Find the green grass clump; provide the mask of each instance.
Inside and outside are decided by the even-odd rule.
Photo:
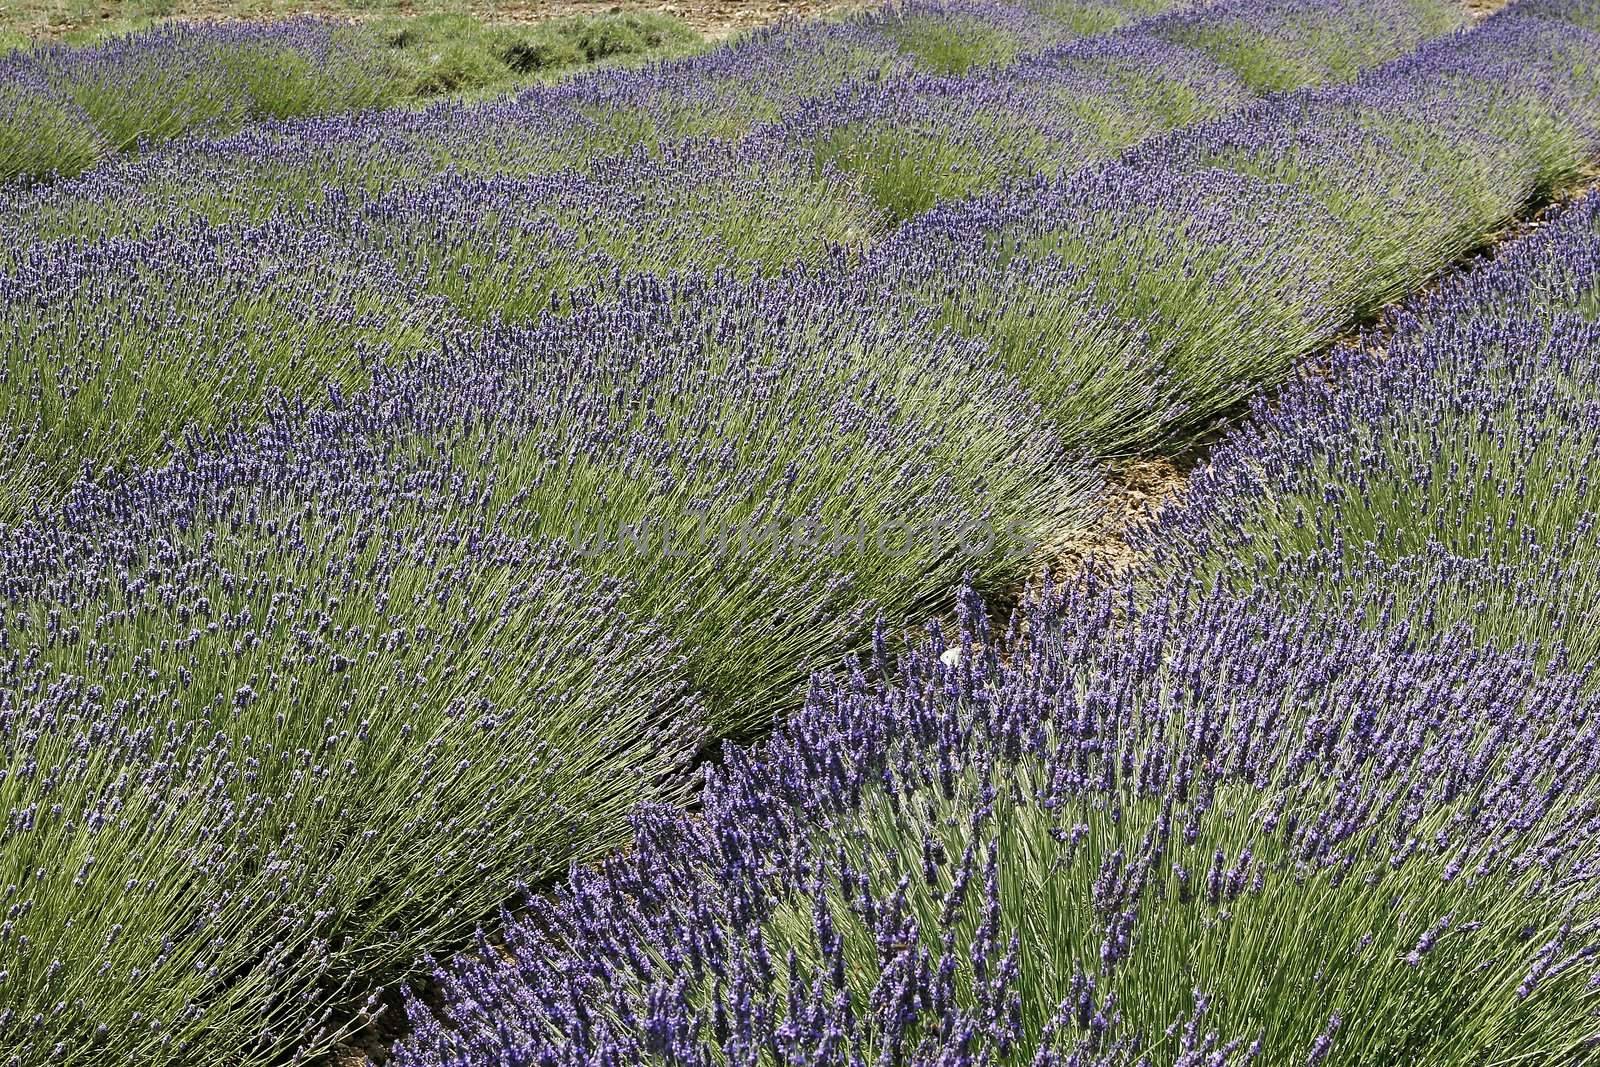
[[[370,26],[388,46],[397,51],[411,78],[408,96],[423,98],[452,92],[480,96],[518,88],[583,66],[687,54],[701,45],[701,37],[678,18],[654,12],[628,12],[554,19],[524,25],[488,23],[466,14],[437,14],[382,18]]]

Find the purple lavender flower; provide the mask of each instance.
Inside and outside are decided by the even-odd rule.
[[[1590,882],[1600,826],[1593,801],[1600,708],[1572,676],[1535,676],[1524,659],[1481,651],[1457,638],[1396,651],[1397,626],[1347,625],[1311,611],[1275,613],[1263,594],[1195,596],[1175,588],[1128,615],[1125,588],[1042,588],[1004,638],[971,609],[969,642],[1003,651],[976,668],[942,664],[937,639],[906,655],[890,680],[819,679],[802,714],[757,751],[735,751],[708,778],[702,814],[689,818],[654,809],[639,816],[634,849],[573,880],[505,930],[505,950],[462,958],[445,971],[439,1012],[411,1003],[415,1032],[397,1051],[397,1063],[644,1062],[643,1025],[690,1037],[672,1046],[680,1063],[718,1054],[713,1020],[736,988],[751,1026],[743,1047],[768,1049],[776,1062],[806,1062],[823,1047],[840,1063],[892,1041],[928,1062],[960,1056],[1103,1064],[1388,1061],[1405,1054],[1444,1064],[1586,1047],[1591,1027],[1583,1007],[1596,953],[1575,954],[1573,909],[1584,914],[1586,947],[1600,934]],[[885,911],[916,917],[916,944],[882,941],[864,916]],[[1210,867],[1216,892],[1179,896],[1176,873]],[[1016,719],[1039,725],[1019,758],[1000,755]],[[1517,989],[1534,969],[1545,1010],[1524,1016]],[[1092,828],[1073,856],[1051,830],[1082,819]],[[1461,855],[1488,865],[1472,885],[1443,873]],[[694,958],[697,996],[679,997],[686,968],[658,961]],[[1420,826],[1441,827],[1425,849],[1403,847]],[[1228,885],[1245,847],[1257,876]],[[787,958],[783,975],[756,973],[755,958]],[[1177,959],[1195,985],[1173,988]],[[934,768],[955,768],[948,788]]]

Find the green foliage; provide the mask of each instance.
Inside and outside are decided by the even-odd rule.
[[[108,152],[109,148],[86,116],[69,104],[17,86],[0,85],[0,177],[20,174],[42,176],[75,174],[90,167]]]
[[[79,75],[68,61],[30,96],[0,112],[0,182],[19,175],[36,178],[78,173],[107,154],[130,151],[196,130],[225,135],[252,121],[351,111],[449,94],[482,95],[503,92],[595,63],[614,64],[684,54],[699,46],[700,37],[680,20],[652,12],[558,19],[524,26],[488,24],[465,14],[437,14],[379,20],[334,31],[335,47],[325,61],[265,40],[211,48],[187,64],[125,62],[113,75]],[[0,35],[0,53],[27,42]]]
[[[1012,63],[1022,48],[1015,35],[1003,28],[970,16],[911,14],[884,20],[882,30],[901,50],[914,56],[920,66],[937,73],[959,74],[974,66]]]
[[[1074,282],[995,321],[1018,352],[1076,350],[1075,329],[1060,333],[1061,323],[1083,323],[1088,338],[1098,337],[1099,328],[1083,321],[1086,308],[1095,319],[1107,312],[1142,333],[1151,358],[1144,376],[1157,375],[1171,391],[1168,399],[1202,422],[1245,397],[1324,342],[1344,313],[1335,299],[1346,253],[1328,238],[1330,220],[1315,205],[1289,191],[1216,174],[1201,180],[1220,182],[1205,191],[1204,210],[1190,210],[1180,201],[1169,206],[1154,200],[1076,217],[1064,228],[1051,225],[1000,233],[994,244],[1002,258],[1054,259],[1073,266]],[[1087,348],[1068,357],[1071,365],[1089,356]],[[1047,410],[1063,398],[1041,396]]]
[[[1072,0],[1024,0],[1024,6],[1064,26],[1073,33],[1086,36],[1105,33],[1128,21],[1130,14],[1120,8],[1127,6],[1098,5]],[[1169,9],[1171,5],[1163,0],[1146,0],[1149,14],[1155,14]]]
[[[898,222],[914,217],[939,202],[965,196],[993,186],[1007,170],[1000,150],[948,138],[933,132],[874,123],[850,125],[821,136],[812,149],[819,162],[848,174],[860,174],[865,190],[890,218]]]
[[[1062,267],[1053,257],[1034,265],[1020,261],[996,279],[998,284],[983,286],[935,281],[915,294],[940,310],[940,323],[963,335],[984,338],[1002,364],[1036,397],[1070,450],[1104,458],[1151,446],[1167,432],[1180,414],[1167,371],[1152,350],[1149,337],[1118,315],[1112,302],[1102,302],[1083,271]]]
[[[1419,40],[1435,37],[1466,24],[1465,8],[1451,0],[1415,0],[1404,8],[1405,28],[1385,24],[1376,11],[1366,15],[1371,24],[1362,24],[1363,14],[1332,7],[1326,16],[1307,11],[1293,15],[1264,32],[1246,16],[1225,19],[1178,21],[1160,31],[1167,39],[1202,51],[1233,71],[1256,93],[1278,92],[1326,80],[1350,80],[1359,72],[1392,57],[1395,35],[1404,32]]]
[[[827,175],[769,173],[753,163],[735,163],[715,179],[686,180],[675,170],[635,187],[631,210],[607,203],[604,184],[565,176],[546,183],[446,186],[398,200],[392,217],[358,222],[340,211],[301,213],[304,229],[327,237],[316,249],[254,247],[245,228],[194,226],[186,242],[199,250],[177,265],[158,255],[135,255],[126,266],[93,271],[45,299],[15,301],[0,319],[0,449],[0,518],[15,518],[37,500],[52,500],[83,468],[124,470],[166,458],[171,442],[187,428],[205,433],[254,416],[275,396],[309,397],[331,384],[348,391],[365,384],[374,365],[400,362],[424,348],[443,322],[532,322],[576,288],[603,295],[629,275],[716,272],[750,277],[823,262],[833,248],[858,250],[883,229],[884,218],[862,197]]]
[[[179,566],[184,576],[167,600],[109,569],[67,578],[112,614],[73,616],[67,640],[45,638],[45,614],[9,613],[7,637],[50,646],[31,666],[91,716],[111,708],[125,740],[85,747],[84,731],[43,725],[28,744],[43,765],[73,768],[56,779],[52,795],[73,816],[28,833],[0,834],[0,877],[34,902],[0,938],[14,969],[49,978],[50,992],[91,1022],[73,1034],[72,1063],[281,1065],[298,1049],[325,1050],[374,986],[408,972],[423,954],[465,940],[478,920],[514,898],[522,879],[550,878],[626,839],[625,814],[640,800],[682,798],[696,738],[678,661],[652,631],[616,628],[615,592],[590,579],[568,580],[547,561],[511,546],[479,556],[470,549],[473,526],[438,526],[425,554],[415,551],[420,529],[448,507],[448,491],[368,511],[260,495],[250,520],[169,530],[125,557],[139,575]],[[676,737],[659,729],[663,715],[681,715]]]
[[[386,43],[398,52],[411,74],[410,96],[423,97],[452,93],[480,95],[513,89],[581,66],[684,54],[696,47],[701,38],[679,19],[653,12],[630,12],[547,20],[529,24],[491,24],[465,14],[444,13],[380,19],[372,25]]]
[[[1181,30],[1169,30],[1166,35],[1175,42],[1202,51],[1230,69],[1255,93],[1280,92],[1318,81],[1315,67],[1308,57],[1296,54],[1292,46],[1285,42],[1254,35],[1238,26],[1222,24],[1183,25]]]
[[[0,479],[0,520],[15,520],[40,501],[53,500],[80,471],[127,470],[164,461],[185,429],[206,432],[259,417],[263,405],[273,398],[322,396],[330,383],[348,391],[367,382],[373,364],[393,362],[417,351],[429,334],[426,311],[396,300],[394,287],[325,259],[313,278],[283,269],[282,263],[258,260],[252,272],[236,271],[230,284],[193,263],[170,267],[144,265],[90,275],[48,301],[10,303],[0,326],[0,449],[7,458]]]
[[[979,974],[961,945],[1017,946],[1015,976],[1024,1035],[1010,1063],[1027,1063],[1067,1005],[1081,1004],[1085,974],[1096,977],[1088,1013],[1114,1004],[1119,1032],[1153,1036],[1142,1051],[1157,1062],[1173,1062],[1181,1022],[1195,1015],[1197,993],[1205,999],[1204,1031],[1246,1041],[1260,1035],[1262,1064],[1299,1064],[1336,1013],[1341,1049],[1360,1051],[1337,1062],[1471,1066],[1490,1048],[1505,1060],[1554,1054],[1543,1042],[1559,1031],[1578,1048],[1587,996],[1581,973],[1549,987],[1520,1014],[1510,1010],[1527,967],[1473,965],[1538,944],[1597,916],[1593,900],[1580,897],[1569,914],[1533,915],[1506,902],[1541,888],[1541,871],[1532,868],[1511,879],[1440,877],[1438,864],[1394,861],[1398,831],[1417,841],[1443,840],[1474,816],[1473,804],[1493,776],[1463,784],[1458,798],[1432,805],[1426,822],[1400,829],[1377,817],[1338,844],[1348,863],[1309,864],[1287,834],[1262,833],[1262,822],[1320,810],[1340,795],[1336,777],[1273,790],[1244,782],[1211,786],[1190,816],[1183,805],[1123,787],[1109,797],[1094,789],[1066,790],[1028,756],[1017,765],[985,766],[897,796],[871,787],[858,809],[819,827],[807,855],[847,858],[854,886],[894,887],[931,960],[953,968],[956,1003],[971,1006]],[[842,939],[845,987],[864,1006],[882,974],[879,943],[854,905],[853,889],[835,876],[828,894],[832,925]],[[1107,934],[1100,887],[1128,873],[1154,851],[1159,857],[1138,905],[1133,951],[1109,972],[1099,966]],[[811,898],[801,898],[772,915],[764,932],[772,959],[798,954],[800,975],[829,972]],[[1185,720],[1163,701],[1121,693],[1148,706],[1133,718],[1145,736],[1118,737],[1116,751],[1146,752],[1149,744],[1180,750]],[[1286,699],[1280,728],[1288,738],[1314,735],[1326,707]],[[1472,936],[1440,936],[1421,965],[1407,958],[1441,916],[1473,916]],[[1225,883],[1233,866],[1257,876],[1245,890],[1208,901],[1205,880],[1221,858]],[[946,863],[929,884],[924,856],[960,857],[970,851],[978,857],[971,890],[955,889],[958,864]],[[1549,784],[1568,819],[1581,820],[1585,801]],[[986,859],[995,865],[996,909],[978,889]],[[774,967],[775,1003],[783,1004],[790,969]],[[1099,678],[1072,676],[1051,683],[1091,691]],[[1170,701],[1187,703],[1189,679],[1172,678]],[[1264,763],[1274,778],[1288,778],[1284,760]],[[1064,727],[1045,724],[1047,751]]]

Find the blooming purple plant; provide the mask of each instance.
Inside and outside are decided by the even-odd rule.
[[[1337,4],[1283,0],[1264,5],[1240,0],[1131,24],[1120,32],[1054,47],[1020,63],[959,78],[918,76],[847,83],[831,101],[806,101],[755,136],[778,139],[813,151],[818,158],[861,173],[875,197],[895,216],[906,219],[941,201],[980,192],[1019,178],[1062,175],[1157,134],[1235,110],[1255,96],[1245,77],[1271,72],[1273,89],[1297,88],[1351,78],[1461,24],[1458,6],[1433,0],[1349,0]],[[1175,41],[1245,40],[1269,50],[1249,63],[1224,48],[1219,60]],[[1310,62],[1300,54],[1329,54],[1327,62]]]
[[[1290,598],[1364,618],[1400,618],[1419,635],[1465,626],[1482,640],[1588,670],[1600,661],[1600,644],[1583,608],[1600,595],[1600,502],[1592,475],[1600,443],[1600,381],[1593,356],[1600,347],[1600,237],[1595,232],[1600,203],[1591,195],[1480,266],[1398,313],[1391,334],[1336,350],[1328,378],[1303,382],[1255,410],[1253,421],[1224,443],[1191,485],[1185,504],[1170,509],[1145,533],[1157,567],[1229,586],[1261,584]]]
[[[1242,395],[1270,372],[1271,361],[1294,359],[1331,333],[1342,312],[1336,286],[1342,264],[1312,239],[1333,221],[1320,206],[1291,190],[1214,169],[1191,174],[1110,163],[1076,175],[1074,179],[932,212],[899,230],[861,269],[870,282],[914,304],[932,304],[956,331],[987,339],[1012,372],[1033,391],[1067,440],[1093,455],[1108,456],[1150,445],[1200,413],[1215,413],[1221,395]]]
[[[883,82],[851,83],[822,105],[812,102],[752,135],[805,149],[819,161],[859,175],[873,197],[898,220],[911,218],[937,203],[994,189],[1006,182],[1037,175],[1058,176],[1111,156],[1139,139],[1240,106],[1251,97],[1227,70],[1190,51],[1130,32],[1088,39],[1034,61],[959,78],[922,75]]]
[[[184,433],[255,417],[277,390],[299,397],[366,382],[370,366],[418,351],[454,321],[535,320],[577,289],[589,301],[608,297],[632,274],[777,272],[801,261],[837,268],[882,231],[883,217],[846,175],[813,166],[784,142],[755,138],[741,148],[706,141],[597,158],[584,167],[514,177],[455,172],[409,182],[351,197],[340,185],[362,179],[339,165],[353,146],[377,160],[406,158],[453,120],[476,112],[444,108],[393,126],[339,122],[303,128],[344,147],[289,165],[266,130],[207,147],[199,184],[215,191],[192,200],[175,184],[123,205],[170,221],[132,241],[110,235],[84,245],[23,243],[11,256],[12,329],[3,448],[13,457],[8,516],[50,508],[69,479],[161,460]],[[1027,262],[1065,257],[1056,282],[1020,261],[1007,265],[1004,296],[982,287],[1008,253],[989,252],[995,222],[978,212],[954,247],[916,227],[897,245],[915,254],[912,305],[960,277],[982,301],[956,293],[956,309],[934,305],[962,333],[989,330],[1004,361],[1047,398],[1070,392],[1074,409],[1059,418],[1070,442],[1093,454],[1115,453],[1163,432],[1202,387],[1240,394],[1254,381],[1224,363],[1220,381],[1177,394],[1162,346],[1220,344],[1258,335],[1280,361],[1297,353],[1287,338],[1324,335],[1333,310],[1302,282],[1270,303],[1262,294],[1307,271],[1306,252],[1255,237],[1267,217],[1297,241],[1327,227],[1263,188],[1246,192],[1232,179],[1167,179],[1115,169],[1044,196],[1041,230],[1063,212],[1075,218],[1028,253]],[[1169,101],[1194,98],[1217,69],[1179,65],[1183,50],[1134,35],[1051,54],[1013,84],[1064,92],[1093,81],[1105,100],[1149,97],[1153,83],[1171,86]],[[581,134],[594,124],[571,109],[601,91],[586,83],[545,92],[539,100],[569,118],[540,133],[513,106],[489,109],[455,135],[491,158],[498,145]],[[205,215],[231,216],[239,204],[225,175],[243,157],[262,170],[300,174],[254,219],[213,225]],[[1188,293],[1192,246],[1202,244],[1223,301],[1152,304],[1150,278],[1172,278]],[[1039,360],[1064,325],[1089,319],[1104,345],[1079,345],[1072,360]],[[52,189],[73,204],[119,195],[120,184],[95,175]],[[1125,289],[1134,306],[1104,307],[1103,294]],[[1121,277],[1136,264],[1145,281],[1126,288]],[[174,198],[200,219],[171,218]],[[791,38],[772,32],[770,42],[803,52]],[[1036,306],[1074,305],[1034,320]],[[660,73],[635,85],[683,83]],[[125,169],[155,174],[152,160]],[[724,66],[751,52],[731,49]]]
[[[101,234],[10,246],[6,445],[18,465],[92,467],[61,499],[23,501],[0,534],[0,895],[0,1045],[22,1062],[265,1064],[324,1050],[372,995],[509,901],[622,838],[625,809],[683,801],[708,740],[757,733],[801,702],[806,677],[839,661],[936,609],[964,572],[984,591],[1017,586],[1039,539],[1083,522],[1091,458],[1192,429],[1289,368],[1369,306],[1577,171],[1600,134],[1600,44],[1582,28],[1515,13],[1428,47],[1348,86],[1280,97],[1061,180],[1029,180],[922,215],[873,249],[880,216],[847,180],[745,130],[859,78],[902,77],[952,36],[883,41],[908,8],[828,28],[779,28],[702,62],[599,78],[490,107],[261,127],[13,199],[71,221],[130,181],[147,196]],[[913,651],[898,682],[820,685],[790,733],[715,772],[701,823],[649,808],[634,852],[540,905],[508,935],[508,958],[463,964],[442,1028],[422,1022],[414,1062],[1018,1060],[1065,1063],[1479,1062],[1484,1055],[1582,1057],[1593,1034],[1595,711],[1541,652],[1482,653],[1456,629],[1341,617],[1314,596],[1288,616],[1242,588],[1135,605],[1091,590],[1049,595],[1004,639],[970,609],[964,644]],[[1012,64],[1016,100],[1054,79],[1105,78],[1106,115],[1133,116],[1153,57],[1180,48],[1143,39]],[[1582,397],[1591,326],[1569,314],[1534,330]],[[190,199],[182,159],[202,159],[193,214],[157,228],[136,217]],[[749,80],[718,115],[689,86],[700,77]],[[1511,417],[1589,414],[1564,394],[1510,405]],[[229,178],[258,165],[283,185],[237,194]],[[653,114],[687,124],[635,147]],[[1043,1],[999,21],[1062,17]],[[1198,91],[1197,66],[1161,83]]]
[[[368,993],[455,940],[495,907],[618,841],[635,802],[684,800],[694,757],[709,738],[758,729],[800,698],[805,677],[867,640],[874,612],[920,618],[966,569],[1007,585],[1020,579],[1033,542],[1081,503],[1091,480],[1062,457],[1024,396],[973,347],[878,314],[861,293],[842,300],[822,278],[634,284],[617,304],[581,307],[540,327],[467,334],[328,404],[290,406],[258,432],[215,434],[166,467],[75,489],[59,515],[0,530],[0,583],[9,609],[0,623],[0,892],[6,895],[0,1043],[15,1063],[277,1063],[288,1051],[323,1051],[363,1009]]]
[[[277,1063],[298,1050],[322,1050],[359,1016],[375,983],[469,929],[479,914],[619,838],[622,815],[643,797],[684,796],[703,727],[678,651],[656,626],[632,617],[625,593],[552,552],[441,506],[461,488],[420,464],[350,440],[294,458],[234,453],[180,478],[152,479],[118,522],[7,532],[0,719],[0,886],[8,910],[0,931],[0,1057],[6,1064]]]
[[[1068,440],[1106,456],[1188,435],[1283,376],[1378,303],[1413,288],[1537,198],[1575,178],[1600,146],[1599,36],[1510,10],[1471,32],[1449,37],[1365,75],[1356,85],[1290,93],[1139,146],[1113,164],[936,208],[902,228],[870,256],[864,269],[884,289],[939,309],[958,330],[985,337],[1035,393]]]
[[[1526,13],[1574,24],[1596,32],[1600,32],[1600,6],[1592,0],[1523,0],[1518,9]]]
[[[29,244],[0,257],[0,359],[11,371],[0,379],[0,516],[11,519],[54,506],[71,480],[163,460],[183,435],[259,418],[274,395],[322,396],[330,385],[346,391],[368,382],[373,365],[396,363],[433,348],[460,323],[534,322],[578,292],[586,303],[614,298],[629,276],[686,272],[749,276],[848,257],[883,226],[879,212],[830,173],[816,174],[804,163],[732,150],[623,157],[590,173],[495,179],[456,174],[357,204],[335,195],[313,208],[277,213],[258,225],[181,223],[136,238],[108,237],[81,246],[65,241]]]
[[[0,157],[0,182],[19,176],[36,178],[79,172],[101,155],[84,153],[83,146],[92,142],[109,154],[160,142],[197,129],[224,133],[249,121],[382,106],[399,97],[402,73],[372,34],[336,22],[303,18],[271,24],[171,24],[86,47],[49,45],[20,50],[0,59],[0,84],[10,94],[21,90],[21,106],[0,116],[0,140],[35,138],[36,150],[29,157]],[[36,126],[37,113],[49,108],[66,109],[80,124]]]
[[[899,51],[889,30],[913,23],[933,32],[943,19],[1034,26],[1028,48],[1072,36],[1057,20],[1006,5],[970,3],[963,5],[911,4],[838,22],[787,22],[765,28],[706,54],[637,69],[609,70],[528,91],[517,98],[479,104],[444,103],[422,110],[407,109],[257,125],[228,138],[189,138],[148,159],[122,161],[72,182],[34,189],[11,188],[4,214],[28,235],[113,230],[198,211],[213,221],[243,213],[256,219],[275,206],[317,201],[330,186],[354,197],[436,177],[447,170],[526,175],[587,167],[595,161],[707,139],[740,140],[757,124],[774,120],[848,83],[867,84],[917,71],[912,55]],[[1125,19],[1110,6],[1090,2],[1063,6],[1094,10],[1108,27]]]
[[[958,639],[947,646],[937,626],[888,681],[819,679],[800,718],[757,751],[731,751],[709,779],[698,816],[651,808],[636,816],[634,846],[540,900],[473,955],[437,969],[435,1008],[409,1003],[415,1031],[396,1051],[399,1067],[664,1063],[1003,1063],[1123,1065],[1425,1063],[1450,1067],[1516,1057],[1582,1063],[1596,1041],[1600,910],[1597,875],[1600,710],[1572,676],[1538,676],[1529,663],[1452,640],[1412,649],[1400,625],[1344,626],[1311,609],[1275,614],[1256,597],[1195,596],[1174,588],[1138,611],[1120,590],[1048,590],[1002,635],[969,603]]]
[[[1465,14],[1459,5],[1428,0],[1385,0],[1344,5],[1302,0],[1277,0],[1261,4],[1229,3],[1177,11],[1150,24],[1146,33],[1202,52],[1231,69],[1252,92],[1261,93],[1279,92],[1320,84],[1343,82],[1463,26]]]

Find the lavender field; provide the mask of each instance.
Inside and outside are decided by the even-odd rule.
[[[88,1067],[626,1067],[1559,1067],[1600,1063],[1600,98],[1600,6],[1590,0],[1517,0],[1489,15],[1445,0],[899,0],[830,20],[782,21],[687,57],[599,69],[489,98],[422,102],[365,28],[324,20],[184,26],[0,56],[0,1065]],[[1118,485],[1155,458],[1186,472],[1171,496],[1119,520]]]

